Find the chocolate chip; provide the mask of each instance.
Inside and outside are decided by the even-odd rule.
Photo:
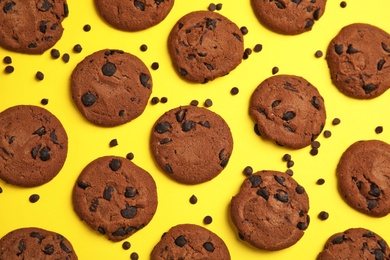
[[[344,242],[345,240],[344,236],[342,235],[343,236],[338,236],[332,239],[331,243],[334,244],[340,244]]]
[[[132,252],[130,256],[130,259],[133,260],[138,260],[139,258],[139,257],[138,253],[134,252]]]
[[[290,169],[288,169],[284,172],[290,176],[293,176],[293,171]]]
[[[319,219],[321,220],[325,220],[329,218],[329,214],[327,212],[323,211],[321,211],[318,216]]]
[[[126,187],[126,189],[125,194],[124,194],[126,198],[131,198],[135,197],[138,193],[137,189],[136,189],[132,187]]]
[[[274,178],[280,185],[284,186],[285,178],[283,176],[279,176],[275,175]]]
[[[151,104],[154,105],[158,104],[160,101],[161,100],[157,97],[153,97],[151,100]]]
[[[203,126],[203,127],[210,128],[211,127],[209,121],[205,121],[203,122],[199,122],[197,123]]]
[[[377,89],[377,86],[376,86],[372,84],[369,84],[365,85],[362,87],[366,94],[369,94],[376,89]]]
[[[85,190],[86,188],[90,186],[90,185],[82,181],[78,181],[77,183],[78,187],[79,187]]]
[[[347,49],[346,53],[351,54],[355,54],[359,51],[357,49],[353,48],[352,44],[349,44],[347,48]]]
[[[143,73],[141,73],[140,76],[140,81],[142,85],[146,88],[150,89],[151,87],[150,83],[149,85],[148,83],[150,79],[150,76]]]
[[[323,185],[325,182],[325,180],[321,178],[317,180],[316,183],[318,185]]]
[[[196,125],[196,123],[194,121],[190,120],[186,120],[182,125],[182,130],[183,132],[187,132],[193,129]]]
[[[216,9],[216,5],[214,3],[210,3],[208,7],[208,10],[211,11],[215,11]]]
[[[243,171],[243,172],[245,176],[248,176],[252,175],[253,172],[253,168],[249,166],[246,166]]]
[[[143,11],[145,11],[145,4],[140,1],[136,0],[134,0],[134,6],[140,10]]]
[[[159,63],[158,62],[154,62],[151,64],[151,68],[154,70],[160,69],[159,68]]]
[[[22,254],[26,248],[25,245],[25,239],[24,241],[23,239],[19,241],[18,247],[17,247],[20,252],[19,251],[16,255],[18,256]]]
[[[54,247],[52,244],[47,244],[42,251],[45,253],[43,254],[50,255],[51,255],[55,252]]]
[[[302,230],[306,230],[307,228],[307,227],[306,223],[302,222],[298,222],[297,227],[298,229]]]
[[[91,106],[97,101],[97,97],[93,94],[89,92],[88,92],[84,94],[83,94],[81,98],[81,100],[82,104],[86,107],[90,107]]]
[[[11,64],[12,62],[12,58],[10,56],[6,56],[3,58],[3,62],[6,64]]]
[[[51,52],[50,53],[52,58],[54,59],[58,59],[60,57],[60,53],[59,50],[55,49],[51,49]]]
[[[91,30],[91,26],[88,24],[87,24],[83,26],[83,30],[86,32],[89,32]]]
[[[33,132],[33,135],[37,135],[41,137],[42,136],[46,134],[46,131],[44,126],[43,126],[39,128]]]
[[[212,218],[211,216],[205,216],[203,220],[203,223],[206,224],[211,224],[213,219]]]
[[[70,55],[68,53],[64,53],[62,57],[63,62],[68,63],[70,59]]]
[[[189,73],[187,71],[181,68],[179,69],[179,73],[181,76],[185,76]]]
[[[323,134],[325,138],[327,138],[331,137],[332,134],[331,131],[327,130],[325,130]]]
[[[4,4],[3,11],[5,13],[7,13],[13,9],[13,8],[16,4],[15,2],[11,1],[12,2],[8,2]]]
[[[143,52],[147,51],[148,47],[146,44],[142,44],[140,47],[140,50]]]
[[[274,108],[278,106],[281,102],[281,100],[275,100],[271,105],[272,108]]]
[[[173,140],[169,138],[165,138],[161,140],[160,143],[161,144],[166,144],[172,141]]]
[[[127,219],[131,219],[135,217],[137,213],[137,208],[133,206],[126,205],[126,208],[121,210],[120,212],[122,217]]]
[[[379,134],[383,132],[383,127],[381,126],[377,126],[375,129],[375,133]]]
[[[15,72],[14,71],[14,67],[10,65],[9,65],[5,67],[4,72],[8,74]]]
[[[0,186],[0,195],[3,191],[3,190]]]
[[[107,186],[104,190],[103,194],[103,198],[108,201],[110,201],[110,200],[112,197],[112,192],[115,190],[114,187],[110,186]]]
[[[222,8],[222,3],[218,3],[216,6],[216,10],[220,11]]]
[[[381,195],[381,191],[377,185],[373,183],[371,183],[370,186],[370,192],[369,190],[368,194],[374,197],[379,197]]]
[[[270,194],[269,193],[266,189],[267,188],[263,188],[259,189],[256,193],[257,195],[262,197],[266,200],[268,200]]]
[[[104,229],[105,228],[99,227],[97,228],[99,229],[97,229],[99,233],[105,235],[106,233]]]
[[[128,250],[132,247],[131,246],[130,242],[126,241],[122,243],[122,247],[124,250]]]
[[[313,106],[315,108],[318,110],[320,109],[319,104],[320,104],[318,98],[315,96],[313,96],[311,100],[310,101],[310,102]]]
[[[116,71],[116,67],[115,64],[111,63],[112,62],[108,62],[103,65],[101,70],[102,70],[103,75],[108,76],[112,76],[114,75]]]
[[[186,245],[187,243],[187,239],[186,241],[185,236],[182,235],[180,236],[175,239],[175,244],[180,247],[182,247]]]
[[[206,99],[204,103],[204,106],[206,107],[210,107],[214,104],[213,103],[211,99]]]
[[[282,160],[287,162],[291,160],[291,158],[292,158],[290,154],[284,154],[284,157],[283,155]]]
[[[189,200],[190,203],[192,204],[196,204],[198,200],[196,196],[194,195],[192,195]]]
[[[296,115],[294,112],[290,111],[289,111],[285,113],[284,113],[282,117],[282,120],[287,121],[289,121],[293,119]]]
[[[313,17],[315,20],[319,20],[320,16],[321,9],[316,9],[313,13]]]
[[[207,242],[203,244],[203,248],[204,248],[209,252],[213,252],[215,249],[212,243],[211,242]]]
[[[344,8],[348,5],[347,4],[345,1],[341,1],[340,3],[340,7],[343,8]]]
[[[237,95],[239,93],[239,89],[237,87],[233,87],[230,92],[232,96],[233,95]]]
[[[31,232],[30,235],[30,237],[35,238],[37,238],[39,240],[38,243],[39,244],[41,244],[43,239],[46,238],[38,232]]]
[[[334,118],[332,122],[332,125],[336,125],[340,124],[341,120],[338,118]]]
[[[272,74],[274,75],[279,72],[279,68],[277,67],[273,67],[272,70]]]
[[[335,44],[334,46],[335,52],[339,55],[343,53],[343,45],[341,44]]]
[[[171,130],[172,128],[172,126],[168,123],[170,122],[165,121],[163,122],[161,122],[157,124],[154,130],[156,132],[160,134],[162,134],[167,132]]]
[[[274,198],[284,203],[287,203],[289,200],[288,194],[284,191],[282,190],[278,190],[278,193],[274,194]]]
[[[165,167],[165,169],[168,173],[173,174],[173,170],[171,166],[169,165],[171,164],[166,164]]]
[[[44,75],[41,71],[37,71],[39,72],[36,72],[35,78],[40,81],[44,79]]]
[[[312,148],[319,148],[321,145],[319,141],[313,141],[311,144]]]
[[[258,175],[253,175],[248,178],[248,179],[251,183],[251,188],[255,188],[259,187],[262,182],[262,178]]]
[[[177,122],[182,123],[185,118],[187,111],[187,109],[182,109],[178,111],[175,114],[175,115]]]
[[[196,100],[192,100],[190,103],[191,106],[198,106],[199,102]]]
[[[121,165],[121,161],[118,159],[112,159],[109,164],[109,166],[112,171],[116,171],[120,169]]]
[[[321,50],[317,50],[315,53],[315,57],[318,58],[322,57],[323,56],[323,52]]]
[[[314,24],[314,21],[310,19],[307,19],[306,22],[306,24],[304,28],[307,29],[311,28]]]
[[[112,139],[109,144],[109,147],[114,147],[118,145],[118,143],[117,139]]]
[[[377,66],[377,70],[382,70],[383,67],[386,61],[383,59],[382,59],[378,62]]]
[[[374,209],[377,205],[377,200],[369,199],[365,200],[367,201],[367,208],[370,210]]]
[[[275,0],[275,5],[280,9],[285,9],[286,7],[284,3],[278,0]]]
[[[244,35],[248,34],[248,30],[247,27],[244,26],[240,28],[241,33]]]
[[[257,52],[256,53],[261,51],[262,49],[262,44],[256,44],[253,49],[255,51],[253,52]]]
[[[312,148],[310,151],[310,155],[315,156],[318,154],[318,148]]]
[[[73,51],[77,53],[81,53],[82,49],[82,46],[79,44],[77,44],[73,47]]]
[[[134,159],[134,154],[132,152],[128,152],[130,153],[127,153],[126,157],[129,161],[130,160]]]
[[[32,203],[36,203],[40,198],[41,197],[37,194],[33,194],[29,197],[29,201]]]
[[[50,148],[46,147],[43,147],[43,148],[39,150],[39,158],[43,161],[48,161],[50,158]]]

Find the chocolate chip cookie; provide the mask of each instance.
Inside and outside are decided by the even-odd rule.
[[[192,82],[205,83],[216,78],[227,74],[234,69],[241,63],[244,51],[244,41],[242,33],[236,24],[220,14],[210,11],[195,11],[185,15],[175,24],[170,33],[168,40],[168,47],[172,62],[178,74],[183,78]]]
[[[0,178],[6,182],[15,185],[27,187],[32,187],[41,185],[50,181],[60,172],[66,160],[68,148],[68,138],[65,130],[61,123],[54,115],[44,108],[30,105],[19,105],[9,108],[0,113]]]
[[[390,213],[390,173],[388,169],[390,168],[390,145],[382,141],[376,140],[368,140],[366,141],[358,141],[351,145],[342,155],[337,167],[337,175],[339,191],[342,196],[349,205],[359,211],[372,216],[381,217]]]
[[[55,232],[35,227],[29,227],[27,228],[22,228],[11,231],[0,239],[0,259],[66,259],[73,260],[78,258],[69,240],[68,240],[63,236]]]
[[[71,87],[72,97],[77,107],[84,117],[91,122],[97,125],[104,126],[116,126],[129,122],[142,114],[147,104],[152,91],[152,78],[148,69],[145,65],[138,57],[120,50],[109,50],[108,49],[98,51],[88,56],[76,66],[71,76]]]
[[[372,99],[384,93],[390,86],[390,79],[388,75],[390,71],[390,35],[381,29],[372,25],[359,23],[346,25],[331,41],[328,46],[326,57],[332,81],[339,91],[350,97],[358,99]]]
[[[154,215],[158,204],[156,184],[150,174],[130,161],[124,158],[112,156],[105,156],[97,159],[88,164],[83,170],[77,180],[73,190],[73,203],[75,211],[81,219],[93,229],[106,236],[113,241],[119,241],[125,239],[144,227],[150,222]]]
[[[333,235],[328,239],[322,252],[318,255],[317,260],[346,259],[370,259],[374,260],[383,259],[390,259],[390,249],[386,241],[381,237],[377,234],[369,230],[362,228],[351,228],[343,232],[337,233]]]
[[[253,10],[260,22],[271,30],[278,33],[288,35],[296,35],[311,30],[315,22],[319,20],[324,13],[326,4],[326,0],[276,0],[272,1],[258,0],[251,0]]]
[[[110,24],[116,28],[127,31],[138,31],[149,28],[160,23],[160,22],[164,20],[171,10],[174,4],[174,0],[131,0],[133,1],[125,0],[95,0],[95,6],[102,17]]]
[[[216,234],[207,229],[197,225],[191,224],[181,224],[171,228],[168,232],[164,233],[161,239],[154,248],[151,254],[151,260],[176,259],[190,260],[191,259],[207,259],[230,260],[230,255],[229,251],[223,240]]]
[[[66,0],[5,0],[0,2],[0,23],[1,27],[0,32],[0,46],[9,50],[22,53],[35,54],[41,54],[53,46],[62,36],[64,30],[61,23],[64,18],[68,16],[69,10]]]
[[[280,250],[291,246],[299,241],[308,227],[310,219],[308,214],[309,208],[309,199],[305,189],[301,186],[291,177],[285,173],[274,171],[262,171],[253,174],[245,179],[238,194],[231,199],[230,212],[232,220],[238,231],[241,238],[245,241],[258,248],[266,250]]]
[[[250,103],[250,113],[257,125],[257,130],[263,138],[275,141],[279,145],[294,149],[299,149],[311,144],[321,132],[325,124],[326,114],[324,100],[316,88],[304,78],[298,76],[288,75],[278,75],[266,79],[255,89],[252,95]]]
[[[153,157],[161,169],[171,178],[181,183],[190,184],[199,184],[210,180],[217,176],[227,165],[232,153],[233,145],[233,141],[229,126],[227,124],[221,116],[207,109],[193,106],[184,106],[170,110],[162,115],[153,125],[150,143]]]

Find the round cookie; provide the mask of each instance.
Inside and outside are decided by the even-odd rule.
[[[174,0],[99,0],[95,0],[95,5],[98,11],[105,21],[106,21],[117,29],[128,31],[138,31],[146,29],[158,24],[165,19],[171,10],[174,4]]]
[[[343,232],[337,233],[333,235],[328,239],[322,252],[319,253],[317,260],[349,259],[370,259],[374,260],[383,259],[390,259],[390,249],[388,245],[384,239],[377,234],[369,230],[362,228],[351,228]]]
[[[233,140],[229,127],[222,117],[215,113],[204,108],[192,106],[185,106],[173,109],[163,114],[155,123],[153,127],[150,143],[153,157],[161,169],[171,178],[181,183],[188,184],[199,184],[210,180],[217,176],[227,165],[233,149]]]
[[[0,22],[1,26],[0,33],[0,46],[9,50],[22,53],[35,54],[40,54],[52,47],[62,37],[63,29],[61,22],[68,16],[68,6],[66,0],[9,0],[0,2]]]
[[[358,99],[369,99],[377,97],[386,91],[390,86],[390,79],[388,75],[390,72],[390,35],[386,32],[379,28],[368,24],[356,23],[344,27],[340,31],[331,41],[328,46],[326,58],[330,71],[330,75],[333,83],[342,93],[350,97]]]
[[[158,202],[156,185],[151,175],[147,172],[125,158],[110,156],[103,156],[89,163],[83,170],[77,180],[73,190],[73,203],[75,211],[81,219],[93,229],[98,231],[99,233],[107,236],[109,240],[118,241],[125,239],[144,227],[150,222],[156,211]]]
[[[227,260],[231,259],[229,251],[225,243],[219,236],[205,228],[192,224],[181,224],[173,227],[167,232],[163,234],[161,239],[154,248],[151,254],[151,260],[178,259],[186,260],[197,259],[210,259]]]
[[[96,125],[105,126],[116,126],[129,122],[142,114],[147,104],[152,91],[152,78],[148,69],[142,61],[137,57],[131,54],[118,50],[106,50],[98,51],[88,56],[76,66],[71,75],[71,91],[74,102],[79,110],[85,118]]]
[[[251,0],[252,8],[255,14],[261,23],[271,30],[278,33],[288,35],[296,35],[311,30],[314,24],[324,13],[326,4],[326,0],[277,0],[273,1],[257,0]]]
[[[253,174],[245,179],[238,194],[232,198],[230,208],[231,219],[238,230],[240,237],[255,247],[266,250],[280,250],[291,246],[298,242],[303,235],[309,224],[310,219],[308,214],[309,208],[309,200],[304,188],[297,183],[294,179],[287,174],[275,171],[262,171]]]
[[[195,11],[185,15],[175,24],[170,33],[168,40],[168,47],[172,62],[178,74],[183,78],[192,82],[205,83],[216,78],[227,74],[238,66],[242,61],[244,50],[244,41],[243,36],[238,26],[227,18],[215,12],[209,11]]]
[[[32,187],[41,185],[50,181],[60,172],[66,160],[68,148],[68,138],[66,132],[61,123],[54,115],[44,108],[30,105],[19,105],[9,108],[0,113],[0,178],[6,182],[15,185],[27,187]]]
[[[326,116],[326,112],[323,99],[316,88],[303,78],[291,75],[277,75],[266,79],[256,88],[252,95],[250,103],[250,114],[256,122],[258,131],[263,138],[273,140],[279,145],[294,149],[299,149],[304,147],[310,145],[321,132],[325,124]]]
[[[73,260],[78,258],[69,240],[68,240],[63,236],[55,232],[33,227],[29,227],[27,228],[22,228],[11,231],[0,239],[0,259],[40,259],[45,260],[66,259]]]
[[[339,191],[342,196],[349,205],[360,212],[373,216],[379,217],[386,216],[390,211],[390,145],[382,141],[376,140],[369,140],[365,141],[360,141],[356,142],[347,148],[342,155],[337,167],[337,176]]]

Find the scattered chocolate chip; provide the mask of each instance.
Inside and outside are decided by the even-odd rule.
[[[208,7],[208,10],[211,11],[215,11],[216,9],[216,5],[214,3],[210,3]]]
[[[321,178],[317,180],[316,183],[318,185],[323,185],[325,182],[326,181],[322,178]]]
[[[222,3],[218,3],[216,6],[216,10],[220,11],[222,8]]]
[[[43,98],[40,103],[43,105],[47,105],[49,101],[47,98]]]
[[[148,47],[146,44],[142,44],[140,47],[140,50],[143,52],[147,51]]]
[[[203,223],[206,224],[211,224],[213,220],[211,216],[205,216],[203,220]]]
[[[332,122],[332,125],[336,125],[340,124],[341,120],[338,118],[334,118]]]
[[[261,51],[262,49],[262,44],[256,44],[253,49],[255,51],[253,52],[257,52],[256,53]]]
[[[128,250],[132,247],[131,246],[130,242],[126,241],[122,243],[122,247],[124,250]]]
[[[37,71],[39,72],[36,72],[35,78],[40,81],[44,79],[44,75],[41,71]]]
[[[253,168],[250,166],[246,166],[243,171],[243,172],[245,176],[249,176],[252,175],[253,171]]]
[[[3,190],[0,186],[0,195],[3,191]]]
[[[199,104],[200,103],[196,100],[192,100],[190,103],[191,106],[198,106]]]
[[[210,107],[214,104],[213,103],[211,99],[206,99],[204,103],[204,106],[206,107]]]
[[[291,155],[289,154],[285,154],[282,158],[282,160],[287,162],[291,160]]]
[[[11,64],[12,62],[12,58],[10,56],[6,56],[3,58],[3,62],[6,64]]]
[[[290,168],[294,166],[294,161],[290,160],[287,162],[287,167]]]
[[[252,54],[252,49],[248,48],[246,48],[244,52],[248,55],[248,56]]]
[[[340,7],[343,8],[344,8],[348,5],[347,4],[345,1],[341,1],[340,3]]]
[[[80,44],[76,44],[73,48],[73,51],[76,53],[81,53],[82,49],[82,46]]]
[[[192,195],[189,200],[190,203],[192,204],[196,204],[198,200],[196,196],[194,195]]]
[[[237,95],[239,93],[239,89],[237,87],[233,87],[230,92],[232,96],[233,95]]]
[[[383,132],[383,127],[381,126],[377,126],[375,129],[375,133],[379,134]]]
[[[274,75],[279,72],[279,68],[277,67],[273,67],[272,70],[272,74]]]
[[[112,139],[109,144],[109,147],[113,147],[118,145],[117,139]]]
[[[323,52],[319,50],[318,49],[315,53],[315,57],[318,58],[319,58],[323,56]]]
[[[152,69],[155,70],[159,69],[159,63],[157,62],[153,62],[151,66]]]
[[[161,103],[167,103],[168,102],[168,98],[166,97],[162,97],[160,100]]]
[[[290,169],[288,169],[284,172],[290,176],[293,176],[293,171]]]
[[[331,137],[332,134],[331,131],[327,130],[325,130],[323,134],[325,138],[327,138]]]
[[[129,152],[126,156],[127,159],[129,160],[133,160],[134,158],[134,154],[131,152]]]
[[[313,147],[310,151],[310,153],[312,156],[316,156],[318,153],[318,148]]]
[[[50,53],[52,58],[54,59],[58,59],[60,57],[60,53],[59,50],[55,49],[51,49]]]
[[[130,259],[133,260],[138,260],[139,258],[139,257],[138,253],[134,252],[132,252],[130,256]]]
[[[321,211],[318,216],[319,219],[321,220],[325,220],[329,218],[329,214],[327,212],[323,211]]]
[[[319,148],[321,144],[320,143],[319,141],[313,141],[311,144],[312,148]]]
[[[10,65],[9,65],[5,67],[4,72],[8,74],[15,72],[14,71],[14,67]]]
[[[41,197],[37,194],[33,194],[29,197],[29,201],[32,203],[36,203],[40,198]]]
[[[161,100],[157,97],[153,97],[151,100],[151,104],[154,105],[158,104],[160,101]]]
[[[89,32],[91,30],[91,26],[88,24],[87,24],[83,26],[83,30],[86,32]]]
[[[244,26],[240,28],[241,33],[244,35],[248,34],[248,30],[247,27]]]
[[[68,53],[64,53],[62,57],[63,62],[68,63],[70,59],[70,55]]]

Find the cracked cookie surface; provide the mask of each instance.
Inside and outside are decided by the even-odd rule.
[[[69,12],[66,0],[7,0],[0,2],[0,22],[1,26],[0,35],[0,46],[15,52],[34,54],[41,54],[53,46],[62,36],[64,30],[61,23],[65,17],[67,17]]]
[[[252,95],[250,105],[250,113],[256,124],[256,128],[263,138],[275,141],[279,145],[294,149],[299,149],[304,147],[310,145],[321,132],[325,124],[326,116],[324,101],[318,90],[305,79],[301,77],[290,75],[278,75],[266,79],[255,89]]]
[[[76,66],[72,73],[71,80],[71,91],[73,100],[79,110],[84,117],[91,122],[97,125],[104,126],[115,126],[127,123],[136,118],[142,114],[146,106],[152,91],[152,78],[148,69],[145,65],[138,57],[120,50],[109,50],[108,49],[98,51],[88,56]]]
[[[246,178],[241,187],[239,193],[232,198],[230,206],[230,213],[233,223],[238,230],[240,238],[257,248],[271,251],[284,249],[293,245],[299,241],[308,227],[310,220],[308,213],[309,209],[309,199],[305,189],[301,186],[291,177],[285,173],[274,171],[260,171]]]
[[[226,245],[222,239],[216,234],[207,229],[197,225],[191,224],[180,224],[169,229],[169,231],[163,234],[162,238],[154,248],[151,254],[151,260],[176,259],[190,260],[191,259],[207,259],[230,260],[230,254]]]
[[[27,187],[32,187],[41,185],[50,181],[60,172],[66,160],[68,149],[68,138],[65,130],[60,121],[51,113],[47,110],[38,106],[26,105],[18,105],[7,109],[0,113],[0,178],[6,182],[15,185]]]
[[[349,205],[359,211],[369,215],[379,217],[386,216],[390,211],[390,145],[382,141],[376,140],[368,140],[366,141],[358,141],[348,147],[341,157],[336,170],[338,183],[339,191],[342,196]]]
[[[329,43],[326,55],[326,59],[330,70],[330,74],[333,84],[344,94],[350,97],[360,99],[371,99],[377,97],[385,92],[390,86],[390,79],[388,75],[390,71],[390,35],[381,29],[372,25],[359,23],[344,26],[337,35]]]
[[[172,62],[179,76],[192,82],[205,83],[218,77],[224,76],[234,69],[241,63],[244,52],[244,41],[242,33],[236,24],[220,14],[210,11],[195,11],[185,15],[175,24],[170,33],[168,40],[168,47]]]
[[[112,156],[105,156],[94,160],[85,167],[79,176],[73,190],[73,202],[74,210],[83,221],[93,229],[106,236],[109,240],[116,241],[120,241],[130,236],[148,224],[152,219],[156,211],[158,202],[157,193],[157,188],[155,182],[150,174],[130,161],[124,158]]]
[[[207,109],[193,106],[184,106],[170,110],[162,115],[153,126],[150,143],[153,157],[161,169],[171,178],[181,183],[190,184],[199,184],[210,180],[217,176],[227,165],[233,150],[233,141],[229,126],[227,124],[221,116]]]

